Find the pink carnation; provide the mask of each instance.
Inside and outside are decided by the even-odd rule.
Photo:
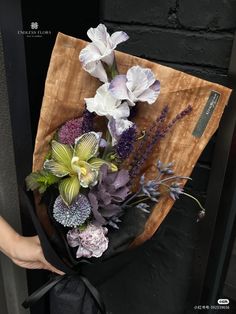
[[[64,125],[62,125],[58,132],[58,140],[63,144],[73,145],[75,141],[76,138],[83,134],[83,118],[81,117],[82,118],[78,118],[67,121]]]
[[[71,230],[67,233],[67,240],[70,246],[73,247],[77,247],[78,245],[78,249],[76,255],[77,258],[85,257],[88,258],[94,257],[98,258],[99,257],[107,250],[108,246],[108,238],[104,235],[106,235],[108,231],[106,227],[98,226],[93,224],[89,224],[85,230],[81,232],[76,228],[75,228]]]

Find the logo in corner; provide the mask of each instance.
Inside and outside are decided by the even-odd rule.
[[[229,299],[225,299],[227,298],[223,299],[218,299],[217,303],[221,305],[225,305],[229,304]]]
[[[38,29],[39,25],[38,22],[31,22],[30,26],[32,30]]]

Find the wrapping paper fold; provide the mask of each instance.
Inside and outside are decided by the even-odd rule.
[[[193,108],[192,113],[176,124],[172,131],[156,146],[147,163],[145,169],[148,178],[152,178],[155,173],[155,165],[157,158],[163,162],[175,162],[175,173],[189,177],[202,151],[218,127],[222,115],[232,90],[211,82],[206,81],[184,73],[125,53],[116,52],[117,67],[120,73],[126,73],[131,66],[136,65],[150,68],[161,82],[161,94],[154,105],[149,105],[145,103],[138,104],[138,112],[135,118],[139,130],[144,130],[157,118],[164,106],[168,104],[170,109],[168,120],[170,120],[189,105]],[[79,59],[80,50],[86,46],[87,42],[59,33],[53,50],[45,84],[45,88],[34,152],[33,163],[33,171],[39,170],[42,166],[45,156],[49,149],[49,144],[56,129],[66,121],[75,117],[81,116],[84,109],[84,97],[94,97],[96,90],[101,84],[98,80],[92,77],[82,69]],[[134,240],[133,245],[138,245],[151,237],[164,219],[173,205],[173,200],[167,197],[161,199],[152,212],[146,224],[143,232]]]

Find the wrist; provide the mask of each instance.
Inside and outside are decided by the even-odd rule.
[[[19,246],[19,244],[20,240],[21,242],[22,236],[15,232],[9,237],[8,242],[6,244],[5,253],[9,258],[13,259],[17,257],[17,249]]]

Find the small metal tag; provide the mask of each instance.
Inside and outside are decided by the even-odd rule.
[[[205,106],[199,119],[192,134],[193,136],[198,137],[198,138],[202,136],[211,117],[217,104],[220,97],[220,93],[215,91],[211,91],[210,95]]]

